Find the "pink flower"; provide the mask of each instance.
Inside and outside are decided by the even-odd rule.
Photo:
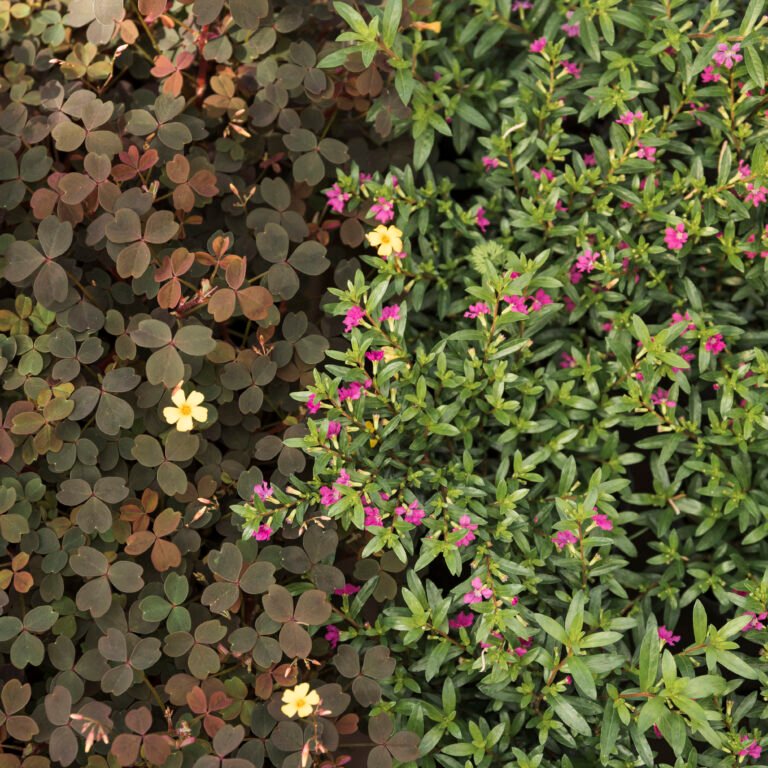
[[[673,632],[662,625],[657,631],[659,637],[662,641],[670,646],[674,646],[680,641],[681,637],[673,634]]]
[[[482,581],[479,577],[475,577],[471,582],[472,590],[464,595],[463,599],[465,604],[472,604],[481,602],[492,597],[493,593],[492,589],[484,586]]]
[[[578,539],[573,532],[566,530],[560,531],[551,539],[561,552],[567,545],[576,543]]]
[[[571,38],[579,36],[580,31],[580,27],[579,23],[571,24],[566,23],[561,25],[561,29],[565,32],[567,36]]]
[[[327,438],[331,438],[336,437],[340,434],[341,428],[341,424],[339,421],[329,420],[328,422],[326,434]]]
[[[316,414],[320,410],[321,404],[316,400],[316,396],[313,392],[310,396],[306,404],[308,410],[310,414]]]
[[[533,7],[532,3],[528,0],[515,0],[512,6],[511,10],[514,12],[529,10]]]
[[[540,53],[546,47],[547,41],[547,37],[540,37],[532,42],[529,47],[529,51],[532,53]]]
[[[621,115],[619,119],[615,120],[616,123],[621,125],[630,126],[636,121],[642,120],[644,117],[644,113],[641,111],[634,112],[628,111]]]
[[[335,482],[339,485],[346,486],[350,485],[351,481],[350,476],[346,470],[342,468],[340,472],[339,476]]]
[[[665,230],[665,242],[668,248],[672,250],[681,250],[689,238],[683,223],[679,223],[674,227],[667,227]]]
[[[353,306],[346,313],[344,321],[344,329],[348,334],[353,328],[358,326],[365,316],[365,312],[361,307]]]
[[[375,506],[369,505],[365,505],[363,507],[365,514],[364,526],[382,527],[383,523],[380,511]]]
[[[320,500],[324,507],[328,507],[339,501],[341,498],[341,493],[336,489],[326,486],[322,486],[320,489]]]
[[[530,311],[539,311],[543,306],[554,303],[552,299],[543,289],[539,289],[533,297],[529,297],[531,301]]]
[[[758,614],[748,610],[744,615],[752,617],[749,623],[743,627],[742,632],[745,632],[751,630],[761,630],[765,629],[765,625],[762,622],[768,618],[768,612],[762,612]]]
[[[743,159],[739,161],[738,172],[742,179],[750,177],[751,173],[751,167]]]
[[[611,531],[613,528],[613,524],[611,520],[606,515],[602,514],[594,514],[591,518],[596,525],[603,530],[607,531]]]
[[[749,203],[751,202],[755,207],[759,207],[760,204],[766,202],[766,197],[768,194],[768,188],[762,185],[757,189],[753,183],[747,183],[746,187],[748,191],[744,198],[745,202]]]
[[[689,363],[695,359],[695,354],[687,351],[690,349],[687,345],[684,345],[679,348],[678,353],[685,361]],[[687,365],[685,369],[681,368],[672,367],[672,371],[675,373],[681,372],[682,370],[686,370],[691,367]]]
[[[366,353],[365,357],[370,361],[374,362],[381,361],[384,356],[384,350],[371,350]]]
[[[459,521],[459,530],[463,529],[465,531],[465,535],[460,540],[456,542],[457,547],[461,547],[466,546],[472,542],[476,537],[473,532],[478,529],[478,524],[472,523],[469,515],[462,515]]]
[[[253,536],[257,541],[265,541],[269,540],[273,532],[270,526],[265,524],[261,524]]]
[[[342,213],[344,210],[345,204],[351,197],[350,193],[343,193],[337,182],[332,187],[324,191],[324,193],[328,199],[329,207],[336,213]]]
[[[476,215],[476,223],[479,229],[484,233],[485,233],[490,222],[485,216],[486,209],[482,206],[478,208]]]
[[[596,263],[600,257],[600,253],[587,248],[577,259],[575,264],[575,268],[578,272],[582,273],[586,272],[591,273],[594,269]]]
[[[334,594],[340,596],[346,596],[354,594],[360,591],[360,587],[352,584],[346,583],[343,588],[339,588],[334,590]]]
[[[723,338],[722,334],[717,333],[706,340],[705,345],[705,349],[715,355],[717,355],[726,349],[726,345]]]
[[[499,167],[501,162],[496,158],[488,156],[483,156],[481,159],[486,172],[490,172],[490,171]]]
[[[744,59],[738,52],[741,46],[738,42],[730,46],[726,43],[720,43],[717,47],[712,59],[720,66],[724,66],[729,70],[733,68],[738,63]]]
[[[678,312],[673,312],[671,317],[670,326],[685,320],[691,321],[692,319],[687,309],[683,315]],[[689,322],[686,330],[695,330],[696,326],[694,322]]]
[[[655,154],[657,150],[655,147],[646,146],[639,142],[637,143],[638,149],[637,155],[638,159],[645,159],[651,162],[655,162]]]
[[[567,311],[572,313],[576,307],[576,303],[568,296],[563,296],[563,302]]]
[[[395,508],[395,513],[403,517],[404,521],[416,525],[420,525],[423,519],[426,515],[425,511],[421,509],[418,502],[414,499],[407,507],[402,505]]]
[[[756,740],[749,741],[750,738],[747,734],[741,737],[741,743],[750,742],[738,752],[739,756],[748,756],[754,758],[759,758],[761,755],[762,749]]]
[[[716,72],[713,66],[709,65],[702,70],[701,78],[702,82],[706,83],[719,81],[721,76],[718,72]]]
[[[346,400],[350,400],[355,401],[361,398],[363,391],[363,386],[360,382],[352,381],[348,387],[338,387],[338,398],[343,401]]]
[[[273,489],[271,485],[263,481],[262,483],[254,486],[254,493],[259,496],[262,501],[265,501],[273,495]]]
[[[474,615],[470,612],[459,611],[454,619],[449,619],[449,627],[457,629],[460,628],[467,628],[472,626],[474,619]]]
[[[561,362],[559,363],[559,367],[564,369],[573,368],[577,366],[577,362],[574,357],[569,354],[565,352],[561,352]]]
[[[525,302],[525,297],[519,296],[508,296],[502,296],[502,300],[509,305],[513,311],[523,314],[528,314],[528,309]]]
[[[383,224],[387,224],[394,219],[394,202],[390,201],[383,197],[378,197],[377,202],[372,205],[369,212],[370,214],[374,214],[374,219]]]
[[[381,321],[390,320],[400,320],[400,305],[390,305],[382,308]]]
[[[546,181],[550,182],[554,180],[555,174],[549,169],[543,167],[538,171],[533,170],[531,171],[533,178],[540,182],[543,177]]]
[[[363,173],[361,172],[359,176],[360,182],[367,182],[372,180],[372,174],[367,173]]]
[[[576,79],[580,79],[581,75],[581,67],[574,63],[569,61],[563,61],[562,64],[564,71]]]
[[[468,310],[464,312],[464,317],[467,318],[475,319],[482,315],[489,314],[491,310],[488,305],[482,302],[478,302],[478,303],[471,305]]]
[[[597,163],[594,153],[585,153],[583,156],[583,160],[586,167],[595,167]]]
[[[651,402],[655,405],[662,405],[673,409],[676,406],[676,402],[669,399],[669,391],[659,387],[651,396]]]
[[[334,649],[337,647],[340,637],[340,632],[337,626],[333,625],[328,625],[325,630],[324,638],[328,641],[332,649]]]

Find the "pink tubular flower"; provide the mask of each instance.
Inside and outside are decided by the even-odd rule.
[[[530,311],[539,311],[543,306],[554,303],[552,299],[543,289],[539,289],[533,297],[529,297],[531,302]]]
[[[325,629],[324,637],[329,643],[332,649],[334,649],[337,647],[340,637],[340,631],[336,625],[328,625]]]
[[[567,545],[576,543],[578,539],[573,532],[566,530],[560,531],[551,539],[561,552]]]
[[[586,167],[595,167],[597,164],[596,158],[594,153],[585,153],[583,156],[583,160]]]
[[[467,318],[475,319],[482,315],[489,314],[491,310],[488,305],[482,302],[479,302],[469,306],[468,310],[464,312],[464,317]]]
[[[743,757],[748,756],[756,759],[760,757],[763,750],[756,740],[750,740],[749,735],[743,735],[740,739],[742,743],[748,742],[745,747],[740,750],[738,754]]]
[[[575,266],[576,270],[581,273],[585,272],[590,273],[593,271],[596,263],[600,257],[600,253],[587,248],[577,259]]]
[[[762,612],[758,614],[748,610],[744,615],[752,617],[749,623],[743,627],[742,632],[745,632],[751,630],[761,630],[765,629],[765,625],[763,623],[768,617],[768,612]]]
[[[677,312],[673,312],[671,317],[670,326],[686,320],[690,322],[687,327],[687,330],[695,330],[697,326],[693,323],[688,310],[683,314]]]
[[[578,37],[580,33],[580,26],[578,22],[574,24],[565,23],[560,27],[566,34],[569,38]],[[570,11],[566,15],[568,19],[574,12]]]
[[[528,314],[528,308],[525,302],[525,297],[521,296],[508,296],[502,296],[502,300],[509,305],[513,311],[523,314]]]
[[[492,589],[484,586],[482,581],[479,577],[475,577],[471,582],[472,590],[464,595],[463,599],[465,604],[472,604],[481,602],[492,597],[493,593]]]
[[[482,206],[478,208],[476,215],[476,224],[483,234],[485,233],[490,222],[485,216],[486,209]]]
[[[366,353],[365,357],[370,361],[374,362],[381,361],[384,356],[384,350],[371,350]]]
[[[695,359],[695,354],[688,351],[689,349],[688,345],[683,345],[678,349],[678,353],[685,361],[689,363]],[[690,368],[690,364],[684,368],[680,368],[672,367],[672,371],[675,373],[678,373],[684,370],[688,370]]]
[[[332,211],[336,213],[342,213],[344,210],[345,204],[351,197],[350,193],[344,193],[336,182],[332,187],[324,191],[324,193],[328,199],[328,203]]]
[[[701,75],[701,79],[703,83],[718,82],[722,76],[717,72],[716,72],[713,66],[709,65],[710,66],[705,67]]]
[[[306,404],[308,412],[313,415],[317,413],[320,409],[322,405],[316,400],[316,396],[313,392],[310,396]]]
[[[404,521],[416,525],[420,525],[426,513],[419,505],[418,501],[414,500],[407,507],[403,505],[396,507],[395,513],[403,517]]]
[[[741,47],[739,43],[736,43],[731,46],[727,43],[719,43],[712,57],[716,64],[723,66],[730,71],[737,63],[743,60],[743,56],[738,53]]]
[[[744,199],[747,203],[752,203],[754,207],[759,207],[760,204],[766,202],[768,192],[768,188],[761,185],[758,189],[753,183],[747,183],[746,187],[748,191]]]
[[[339,588],[334,590],[334,595],[342,596],[346,596],[354,594],[360,591],[360,587],[352,584],[346,583],[343,588]]]
[[[549,169],[543,167],[538,171],[532,170],[531,172],[533,177],[538,181],[541,181],[543,177],[546,181],[550,182],[554,180],[555,176],[554,172]]]
[[[581,75],[581,67],[573,62],[568,61],[564,61],[562,64],[564,71],[576,79],[580,79]]]
[[[339,485],[346,486],[350,485],[351,481],[350,476],[346,470],[342,468],[340,472],[339,476],[335,482]]]
[[[615,120],[616,123],[621,125],[630,126],[636,121],[642,120],[644,117],[644,113],[641,111],[634,112],[628,111],[621,115],[619,119]]]
[[[705,345],[705,349],[715,355],[717,355],[726,349],[726,345],[723,338],[722,334],[717,333],[706,340]]]
[[[340,434],[341,428],[341,424],[339,421],[329,420],[328,422],[326,434],[327,438],[331,438],[336,437]]]
[[[681,637],[673,634],[673,632],[662,625],[657,631],[659,637],[662,641],[670,646],[674,646],[680,641]]]
[[[667,227],[665,230],[665,242],[668,248],[672,250],[681,250],[684,246],[688,239],[688,234],[685,229],[685,225],[681,222],[674,227]]]
[[[547,41],[547,37],[540,37],[532,42],[529,47],[529,51],[532,53],[540,53],[546,47]]]
[[[738,172],[742,179],[750,178],[751,174],[751,168],[749,164],[745,161],[741,159],[738,166]]]
[[[341,493],[336,489],[326,486],[322,486],[320,489],[320,500],[324,507],[328,507],[339,501],[341,498]]]
[[[390,305],[382,308],[381,321],[390,320],[400,320],[400,305]]]
[[[577,362],[575,358],[566,352],[561,352],[561,360],[558,367],[565,369],[573,368],[577,366]]]
[[[652,404],[665,406],[669,408],[673,408],[676,406],[676,402],[669,399],[669,391],[659,387],[651,396],[651,400]]]
[[[496,158],[488,156],[484,156],[481,158],[485,172],[489,172],[499,167],[501,162]]]
[[[449,627],[457,629],[460,628],[466,628],[471,627],[474,621],[474,615],[470,612],[459,611],[453,619],[449,619]]]
[[[383,197],[378,197],[376,202],[371,207],[369,213],[374,215],[374,219],[383,224],[389,224],[394,218],[394,202],[390,201]]]
[[[456,542],[456,547],[461,547],[466,546],[472,542],[476,537],[474,531],[478,529],[479,525],[471,522],[471,519],[469,515],[462,515],[459,521],[459,530],[463,529],[465,531],[465,535],[460,540]]]
[[[382,527],[383,523],[380,511],[374,506],[367,504],[363,507],[365,514],[364,526]]]
[[[358,326],[365,316],[365,312],[360,306],[352,306],[346,313],[344,321],[344,329],[348,334],[353,328]]]
[[[611,520],[606,515],[597,513],[591,517],[592,521],[601,529],[607,531],[611,531],[613,528],[613,524]]]
[[[363,385],[356,381],[352,381],[347,387],[338,387],[338,398],[343,401],[348,400],[356,401],[360,399],[363,393]]]
[[[259,496],[262,501],[265,501],[273,495],[273,489],[271,485],[263,481],[262,483],[254,486],[254,493]]]
[[[643,159],[648,160],[651,162],[655,162],[655,154],[657,150],[655,147],[651,147],[638,142],[638,150],[637,155],[638,159]]]
[[[260,524],[259,528],[254,532],[253,537],[258,541],[265,541],[269,540],[273,532],[270,526],[264,524]]]

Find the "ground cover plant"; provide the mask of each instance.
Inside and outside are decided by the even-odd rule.
[[[534,768],[589,766],[737,766],[765,764],[767,558],[765,289],[768,260],[764,2],[604,2],[387,0],[381,3],[259,0],[0,1],[0,278],[0,768],[163,766],[191,768],[411,766]]]

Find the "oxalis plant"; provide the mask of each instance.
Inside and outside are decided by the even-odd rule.
[[[306,533],[334,526],[357,550],[357,565],[332,617],[338,665],[376,645],[388,646],[397,664],[373,713],[386,712],[418,739],[419,766],[734,766],[763,763],[768,599],[765,445],[767,437],[764,210],[766,186],[763,3],[579,4],[566,8],[545,2],[436,3],[434,39],[415,43],[398,32],[400,3],[378,8],[347,5],[339,12],[350,25],[331,61],[334,67],[356,55],[380,65],[411,111],[394,122],[416,140],[412,165],[368,178],[352,167],[326,194],[339,220],[366,215],[368,252],[345,289],[331,289],[326,309],[342,323],[348,347],[331,350],[308,391],[295,396],[308,410],[307,435],[286,441],[312,458],[310,472],[258,488],[252,502],[238,507],[246,539],[287,524]]]

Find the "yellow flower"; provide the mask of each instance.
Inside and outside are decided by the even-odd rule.
[[[432,22],[417,22],[412,22],[411,26],[416,29],[424,31],[427,30],[438,34],[441,32],[442,26],[440,21]]]
[[[171,398],[176,407],[171,406],[163,408],[163,416],[168,423],[176,426],[177,430],[184,432],[191,431],[193,427],[193,420],[204,422],[208,416],[208,409],[200,404],[204,401],[204,394],[193,390],[187,398],[182,389],[178,388],[173,393]]]
[[[282,697],[283,705],[280,710],[288,717],[293,717],[295,714],[302,718],[309,716],[320,702],[319,694],[315,691],[310,691],[310,687],[308,683],[302,683],[291,689],[284,690]]]
[[[389,226],[379,225],[373,231],[368,233],[366,237],[370,245],[378,248],[377,252],[379,256],[387,257],[394,253],[399,253],[403,251],[402,231],[394,226]]]

